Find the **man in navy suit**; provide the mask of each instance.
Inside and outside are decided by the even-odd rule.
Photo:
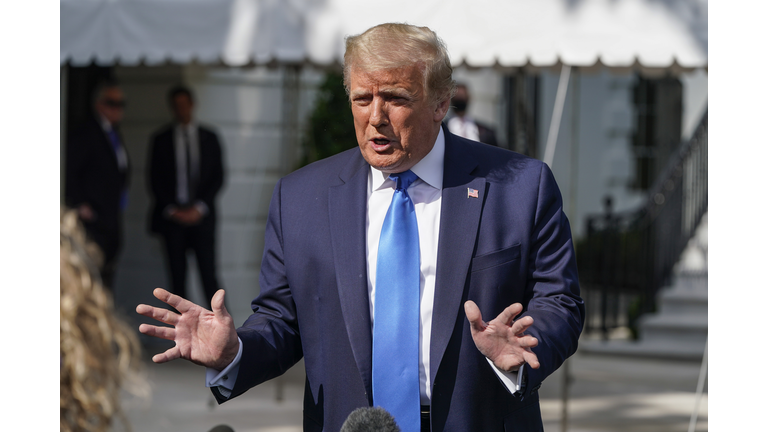
[[[215,294],[211,312],[158,288],[154,294],[180,313],[139,304],[137,312],[172,326],[140,325],[140,332],[175,341],[176,346],[152,358],[157,363],[183,358],[208,367],[206,381],[220,402],[236,397],[255,385],[280,375],[304,356],[307,374],[304,408],[304,431],[337,431],[353,409],[377,404],[392,412],[402,431],[538,431],[543,430],[537,391],[542,381],[575,352],[584,316],[569,225],[562,209],[562,200],[549,168],[540,162],[509,151],[459,138],[441,127],[454,87],[448,53],[440,40],[429,28],[385,23],[347,40],[344,77],[351,104],[359,147],[300,169],[277,182],[270,207],[260,279],[261,294],[251,303],[254,312],[238,330],[223,305],[224,291]],[[413,324],[409,319],[383,321],[393,307],[411,318],[414,302],[388,302],[402,275],[410,274],[416,261],[416,322],[410,335],[399,330]],[[401,263],[389,260],[392,245],[409,255],[416,241],[418,258]],[[383,376],[393,376],[403,391],[391,400]],[[389,241],[411,230],[416,219],[418,240]],[[380,350],[383,343],[400,341],[409,348]],[[404,337],[391,341],[380,328],[393,328]],[[400,214],[412,221],[392,223],[391,214]],[[410,366],[391,374],[403,359]],[[481,313],[494,319],[484,322]],[[419,349],[411,350],[414,339]]]

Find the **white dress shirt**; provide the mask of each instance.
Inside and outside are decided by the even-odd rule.
[[[127,154],[124,146],[121,142],[119,147],[116,152],[116,156],[118,167],[120,171],[126,171],[128,162],[127,158]],[[115,151],[112,147],[112,143],[109,135],[113,129],[112,124],[103,116],[99,114],[99,123],[102,129],[107,136],[111,149]]]
[[[449,132],[474,141],[479,141],[479,128],[473,119],[468,116],[455,116],[448,120],[447,125]]]
[[[192,167],[190,171],[193,177],[199,176],[199,150],[197,128],[193,121],[185,125],[176,124],[174,131],[174,143],[177,172],[177,197],[178,201],[183,203],[189,201],[189,188],[187,174],[187,164],[185,134],[189,142],[190,155],[189,157]]]
[[[191,172],[192,176],[199,179],[200,173],[200,150],[198,128],[196,123],[193,121],[185,125],[178,123],[174,126],[173,133],[177,183],[176,198],[179,203],[184,203],[189,201],[189,188],[187,174],[187,169],[186,144],[184,139],[185,133],[189,143],[190,154],[189,159],[192,166]],[[208,206],[201,200],[196,200],[194,206],[204,217],[208,212]],[[177,209],[176,205],[170,204],[164,210],[164,214],[168,219],[172,212]]]
[[[420,250],[420,319],[419,352],[419,372],[421,404],[430,406],[431,394],[430,371],[430,348],[433,306],[434,302],[440,218],[445,146],[445,137],[441,127],[433,149],[410,170],[420,177],[409,186],[408,193],[414,205],[418,226]],[[384,220],[395,190],[396,182],[389,179],[387,174],[371,167],[368,178],[368,197],[366,231],[366,245],[369,301],[370,313],[372,318],[371,329],[373,329],[376,284],[375,280],[379,239]],[[231,391],[236,375],[235,365],[239,362],[242,350],[242,342],[240,342],[240,351],[234,363],[221,372],[211,369],[207,369],[206,382],[207,387],[220,386],[219,390],[225,397],[229,397],[230,391],[223,391],[222,387]],[[489,361],[493,369],[511,393],[520,389],[522,373],[500,371]],[[228,377],[225,383],[222,377]]]

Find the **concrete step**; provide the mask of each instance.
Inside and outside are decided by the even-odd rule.
[[[672,281],[669,287],[662,290],[662,292],[679,290],[700,291],[706,295],[708,288],[708,271],[705,269],[696,271],[684,270],[675,272],[672,277]]]
[[[588,354],[612,355],[689,360],[700,360],[704,350],[708,334],[708,317],[706,313],[706,304],[693,306],[683,303],[670,307],[678,309],[678,313],[649,314],[639,318],[639,340],[617,339],[605,341],[601,340],[585,340],[580,342],[579,351]],[[683,294],[671,293],[667,295],[672,299],[686,296]],[[695,310],[693,313],[683,312],[686,310]],[[670,309],[669,304],[665,308]]]
[[[708,330],[707,315],[698,314],[661,315],[647,315],[640,318],[639,325],[640,341],[657,342],[662,345],[669,345],[682,344],[696,346],[701,346],[702,351],[706,341]]]
[[[677,289],[665,290],[660,294],[658,303],[660,315],[700,315],[707,316],[708,312],[708,294],[706,289]]]
[[[704,352],[708,334],[708,218],[705,214],[695,233],[675,267],[671,285],[659,292],[657,299],[658,312],[640,317],[638,324],[639,341],[629,340],[627,336],[610,340],[585,340],[580,342],[579,351],[590,354],[612,355],[701,361]]]
[[[688,343],[676,341],[667,342],[643,340],[637,341],[615,340],[603,341],[591,340],[580,342],[578,352],[584,354],[591,354],[617,356],[625,356],[641,358],[668,359],[695,361],[701,361],[703,357],[705,343]]]

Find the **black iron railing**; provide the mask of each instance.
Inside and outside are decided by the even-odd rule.
[[[621,326],[635,327],[635,319],[644,313],[655,311],[656,293],[670,281],[674,267],[707,210],[708,182],[707,152],[708,119],[706,111],[692,137],[681,145],[649,192],[647,200],[641,208],[629,212],[613,213],[608,199],[605,213],[587,218],[587,236],[577,246],[580,279],[588,306],[586,332],[600,331],[606,339],[611,329]]]

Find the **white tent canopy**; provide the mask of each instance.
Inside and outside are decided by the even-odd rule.
[[[475,67],[548,67],[562,65],[585,67],[600,65],[616,68],[662,69],[676,71],[707,67],[707,0],[413,0],[390,0],[384,3],[355,0],[61,0],[60,64],[84,65],[90,63],[131,65],[193,62],[237,66],[252,64],[308,64],[323,66],[342,63],[345,36],[359,33],[372,26],[384,22],[404,22],[431,27],[445,40],[454,64]]]

